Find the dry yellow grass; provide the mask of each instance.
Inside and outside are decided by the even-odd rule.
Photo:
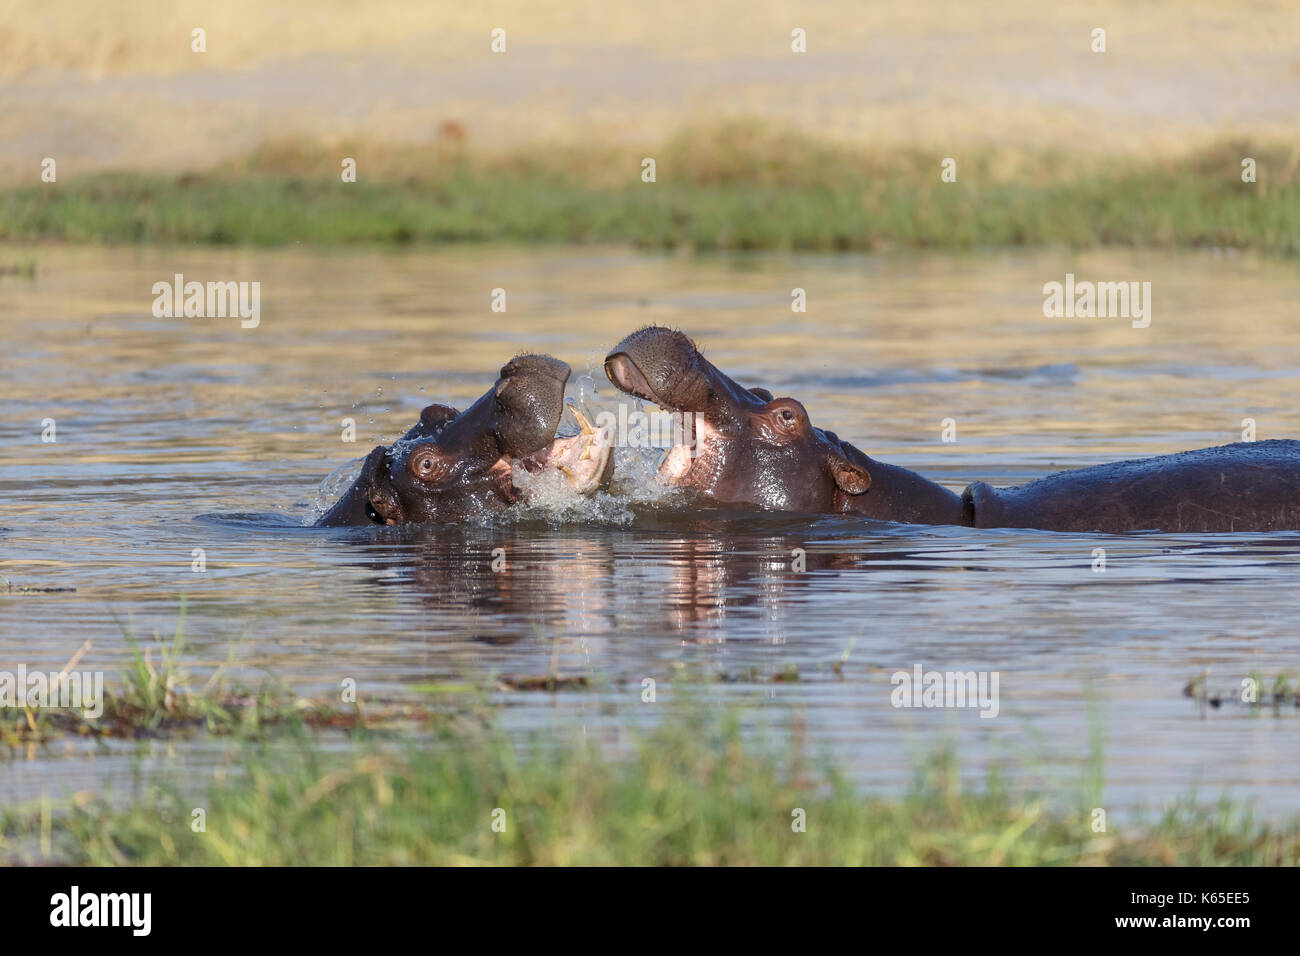
[[[643,149],[689,127],[755,116],[863,150],[914,146],[955,156],[971,146],[1168,156],[1229,136],[1282,140],[1294,133],[1294,104],[1300,101],[1300,4],[1181,2],[1053,4],[1019,0],[984,6],[953,0],[901,5],[842,0],[802,6],[776,0],[663,0],[655,4],[489,0],[479,3],[319,0],[232,0],[228,2],[47,0],[40,5],[0,0],[0,182],[31,182],[38,157],[55,156],[72,174],[110,167],[152,170],[201,169],[231,161],[275,137],[369,143],[430,143],[444,121],[458,122],[478,150],[554,143]],[[489,52],[489,32],[496,26],[508,30],[508,55]],[[808,32],[808,54],[790,52],[790,30],[797,26]],[[1108,52],[1090,52],[1090,31],[1099,25],[1108,31]],[[190,31],[207,30],[207,53],[190,52]]]
[[[468,171],[487,180],[578,183],[594,189],[624,190],[639,171],[639,153],[613,144],[580,145],[556,141],[494,152],[445,134],[428,143],[377,143],[345,138],[320,141],[280,136],[213,170],[222,177],[237,179],[247,175],[326,181],[337,179],[340,156],[364,156],[365,177],[372,182],[437,185]],[[905,186],[931,185],[937,178],[936,155],[920,149],[856,150],[851,145],[810,137],[796,128],[750,118],[686,128],[649,148],[666,180],[705,187],[741,185],[772,189],[832,188],[852,181],[879,193]],[[1243,155],[1257,160],[1260,195],[1300,180],[1300,143],[1282,138],[1267,140],[1225,140],[1183,153],[1157,157],[1112,157],[1011,144],[983,146],[962,156],[964,179],[982,184],[1071,183],[1081,179],[1162,171],[1171,180],[1191,173],[1209,180],[1233,179]]]
[[[626,46],[709,59],[750,54],[769,46],[785,51],[792,27],[806,28],[811,52],[863,50],[871,41],[918,39],[940,33],[964,37],[972,53],[1014,57],[1041,51],[1041,40],[1105,27],[1115,39],[1117,48],[1158,60],[1173,59],[1188,63],[1223,53],[1235,55],[1266,49],[1294,52],[1300,9],[1295,3],[1239,2],[1228,5],[1210,0],[1136,4],[1122,0],[1045,4],[1037,0],[1008,0],[987,6],[960,0],[932,0],[911,4],[869,4],[848,0],[798,6],[781,0],[664,0],[651,4],[580,0],[535,3],[530,0],[481,0],[473,4],[411,0],[227,0],[219,5],[199,0],[45,0],[40,5],[7,0],[0,4],[0,73],[12,76],[43,68],[69,69],[94,74],[163,74],[211,68],[243,68],[267,60],[315,53],[394,52],[420,61],[435,56],[472,57],[486,51],[489,29],[504,26],[518,45],[564,45],[575,49]],[[188,36],[194,27],[206,28],[210,40],[206,63],[190,53]],[[918,74],[941,65],[917,63]]]

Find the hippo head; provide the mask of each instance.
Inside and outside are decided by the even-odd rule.
[[[662,327],[646,327],[625,338],[605,358],[605,373],[617,388],[675,413],[684,413],[678,439],[659,468],[661,481],[695,489],[720,504],[755,506],[771,510],[817,512],[849,510],[849,500],[866,492],[871,483],[866,457],[831,433],[813,426],[802,404],[791,398],[775,398],[764,388],[745,389],[706,360],[687,335]]]
[[[380,446],[370,452],[355,483],[317,523],[324,526],[372,523],[387,525],[459,520],[501,512],[524,496],[513,480],[516,464],[530,472],[557,469],[579,493],[588,494],[608,483],[612,467],[610,430],[592,428],[576,409],[571,408],[583,431],[570,439],[555,437],[564,409],[564,388],[571,371],[568,364],[547,356],[523,355],[503,366],[497,383],[463,413],[443,404],[425,407],[419,423],[390,447]]]

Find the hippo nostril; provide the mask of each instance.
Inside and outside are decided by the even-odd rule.
[[[655,394],[646,377],[626,353],[619,352],[608,356],[605,362],[606,375],[614,385],[624,392],[658,404],[660,398]]]

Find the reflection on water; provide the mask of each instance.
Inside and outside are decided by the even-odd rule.
[[[1206,667],[1223,686],[1298,666],[1294,616],[1300,535],[1100,537],[883,525],[851,518],[707,512],[650,484],[650,455],[620,450],[620,486],[597,502],[446,529],[305,529],[327,475],[408,427],[427,402],[473,400],[518,349],[549,351],[576,367],[571,396],[598,410],[618,400],[598,370],[605,349],[639,324],[675,324],[696,336],[716,363],[742,381],[799,397],[815,419],[871,453],[959,488],[973,479],[1010,484],[1058,469],[1236,441],[1248,416],[1262,438],[1300,436],[1299,278],[1289,266],[1200,254],[954,258],[654,257],[628,253],[481,249],[398,254],[37,249],[38,278],[0,277],[0,320],[6,360],[0,403],[0,572],[18,584],[76,588],[75,592],[0,596],[0,667],[59,668],[87,638],[95,644],[82,665],[116,670],[127,652],[117,620],[143,634],[172,632],[183,593],[193,657],[271,671],[305,692],[330,690],[351,676],[366,693],[395,693],[429,681],[561,671],[593,675],[595,692],[509,696],[504,719],[511,728],[598,729],[609,702],[637,715],[644,676],[668,688],[681,663],[723,679],[705,691],[714,700],[751,699],[776,717],[799,708],[812,734],[869,786],[901,786],[919,748],[956,739],[969,772],[1008,761],[1022,780],[1073,781],[1088,752],[1091,708],[1105,721],[1109,804],[1156,803],[1191,790],[1255,797],[1267,813],[1300,810],[1295,720],[1229,707],[1203,712],[1180,691]],[[1135,331],[1124,321],[1043,318],[1041,285],[1066,273],[1153,281],[1153,326]],[[237,320],[152,318],[150,287],[174,274],[262,282],[262,326],[242,331]],[[999,670],[1002,715],[892,708],[890,674],[920,664],[931,670]],[[134,766],[133,753],[72,750],[0,765],[0,800],[91,787]],[[221,749],[183,745],[175,758],[202,764]],[[809,312],[789,312],[793,287],[807,289]],[[341,418],[356,419],[357,444],[340,442]],[[488,311],[495,287],[508,290],[508,312]],[[44,418],[56,419],[58,442],[39,442]],[[957,442],[940,442],[942,419],[956,420]],[[191,571],[193,550],[204,549],[207,571]],[[771,681],[794,665],[798,682]]]

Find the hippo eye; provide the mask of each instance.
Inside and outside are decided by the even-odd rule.
[[[764,428],[774,438],[781,441],[785,441],[798,437],[801,433],[801,426],[806,420],[801,413],[801,408],[795,403],[789,400],[779,400],[766,410]]]
[[[418,479],[428,482],[440,479],[445,471],[445,464],[434,448],[426,447],[412,452],[408,463],[408,467],[412,475]]]

